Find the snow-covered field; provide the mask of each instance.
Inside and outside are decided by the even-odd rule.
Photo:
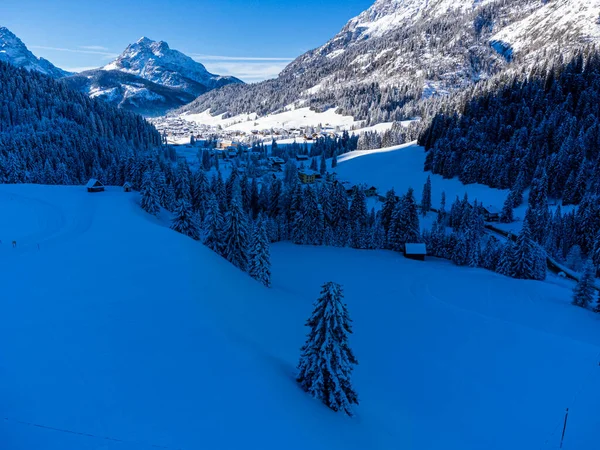
[[[446,206],[448,210],[456,196],[463,197],[466,192],[472,202],[475,198],[486,206],[491,205],[501,208],[508,194],[508,190],[493,189],[481,184],[464,185],[457,178],[451,179],[445,179],[440,175],[436,175],[423,171],[424,163],[426,154],[423,148],[413,142],[406,144],[374,150],[355,151],[342,155],[338,158],[338,167],[333,171],[337,172],[339,180],[372,185],[378,188],[378,193],[384,195],[388,189],[394,188],[398,196],[405,193],[410,186],[414,189],[416,200],[420,201],[422,190],[428,175],[431,176],[432,188],[432,207],[439,207],[442,192],[446,192]]]
[[[461,268],[440,260],[410,261],[393,252],[294,246],[286,243],[272,246],[273,288],[266,289],[200,244],[174,232],[139,208],[136,195],[113,188],[104,193],[88,194],[82,187],[1,186],[0,254],[3,291],[0,312],[0,448],[13,450],[214,449],[457,449],[556,449],[559,445],[565,408],[571,408],[564,449],[596,449],[600,398],[600,335],[597,315],[570,305],[571,283],[553,277],[545,282],[513,280],[484,270]],[[353,376],[360,402],[353,419],[332,412],[300,390],[294,380],[295,366],[306,331],[304,326],[323,281],[341,282],[355,327],[351,342],[360,363]],[[339,165],[349,169],[359,157]],[[6,242],[17,240],[17,249]]]
[[[319,125],[336,127],[337,126],[345,129],[349,129],[353,126],[358,126],[361,122],[356,122],[352,116],[345,116],[335,113],[335,109],[333,108],[321,113],[310,110],[307,106],[303,108],[290,109],[280,113],[268,115],[257,119],[256,114],[246,114],[224,119],[223,115],[213,116],[207,111],[197,114],[185,114],[180,117],[183,119],[200,124],[215,126],[220,126],[224,129],[230,131],[237,131],[250,132],[253,130],[261,130],[274,128],[283,129],[297,128],[309,126],[315,127]]]

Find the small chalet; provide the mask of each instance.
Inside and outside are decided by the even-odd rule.
[[[316,178],[317,172],[314,171],[309,169],[304,169],[306,170],[299,171],[298,173],[301,183],[306,184],[310,184],[315,182]]]
[[[410,259],[424,261],[427,253],[426,249],[426,245],[423,243],[405,243],[404,256]]]
[[[104,186],[101,182],[96,179],[92,178],[88,182],[86,186],[88,192],[101,192],[105,190]]]
[[[307,161],[309,160],[309,156],[308,155],[298,154],[296,156],[296,160],[299,161]]]
[[[282,158],[278,157],[269,157],[269,162],[270,162],[272,166],[280,166],[284,164],[285,164],[285,162]]]
[[[373,197],[377,195],[377,188],[374,186],[370,186],[370,187],[364,190],[365,196],[368,197]]]
[[[485,221],[492,222],[499,221],[500,216],[500,212],[496,207],[489,205],[491,206],[483,206],[482,208]]]
[[[133,188],[130,182],[125,182],[123,186],[123,188],[124,192],[132,192]]]

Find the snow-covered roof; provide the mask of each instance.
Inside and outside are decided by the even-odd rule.
[[[96,186],[102,186],[102,183],[97,180],[98,179],[92,178],[91,178],[86,185],[87,188],[90,188]]]
[[[426,255],[427,251],[426,250],[426,245],[423,243],[406,243],[405,246],[405,250],[407,254]]]
[[[313,170],[309,169],[305,169],[298,172],[301,174],[304,174],[308,176],[315,175],[315,176],[319,174],[320,173]]]
[[[484,206],[484,208],[488,213],[493,214],[500,214],[501,212],[498,208],[492,205],[486,205],[488,206]]]

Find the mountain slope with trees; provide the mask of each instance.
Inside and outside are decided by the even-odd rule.
[[[205,94],[179,111],[199,113],[209,109],[212,114],[227,113],[233,115],[255,112],[261,115],[281,110],[289,104],[309,106],[319,110],[335,107],[342,113],[371,124],[406,119],[402,106],[409,102],[462,89],[515,66],[537,62],[548,57],[547,52],[556,52],[556,36],[561,35],[560,50],[565,51],[600,38],[600,26],[596,24],[599,0],[574,0],[541,2],[537,0],[436,1],[414,0],[378,0],[371,8],[352,20],[328,43],[297,58],[275,79],[247,86],[232,85]],[[562,17],[549,24],[543,33],[527,34],[531,17]]]
[[[68,88],[62,83],[43,75],[0,62],[0,180],[5,183],[76,184],[83,184],[92,176],[101,179],[106,183],[121,184],[128,178],[127,167],[143,156],[150,150],[161,145],[161,138],[156,129],[141,117],[118,109]]]

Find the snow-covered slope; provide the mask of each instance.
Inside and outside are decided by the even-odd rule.
[[[179,89],[196,96],[212,89],[232,83],[241,83],[241,80],[234,77],[216,75],[209,73],[203,65],[184,54],[176,50],[171,49],[167,43],[163,41],[156,42],[146,37],[142,37],[136,42],[128,46],[122,54],[109,64],[100,69],[110,71],[116,70],[136,75],[142,78],[160,85]]]
[[[273,287],[268,290],[195,241],[178,234],[140,209],[136,196],[114,188],[90,196],[83,187],[1,185],[0,190],[0,275],[3,287],[0,320],[0,437],[9,450],[63,450],[238,449],[242,448],[318,450],[384,449],[448,450],[557,449],[566,407],[571,408],[564,449],[593,449],[597,445],[600,337],[595,314],[570,305],[571,283],[554,277],[543,283],[510,279],[484,270],[459,267],[440,260],[411,261],[394,252],[295,246],[285,243],[272,246]],[[331,280],[342,283],[354,330],[350,341],[359,361],[353,380],[360,400],[354,419],[332,412],[298,388],[293,376],[306,331],[305,324],[322,283]]]
[[[533,9],[532,13],[513,23],[500,31],[491,38],[493,42],[507,43],[516,53],[526,52],[528,48],[550,48],[555,49],[568,48],[575,43],[591,43],[600,41],[600,0],[555,0],[544,2],[543,7]]]
[[[458,90],[510,68],[512,64],[539,64],[551,52],[568,52],[592,42],[600,42],[599,0],[378,0],[370,8],[348,22],[338,34],[322,46],[302,55],[284,69],[278,78],[254,85],[227,88],[203,95],[184,110],[196,113],[209,109],[216,114],[229,113],[233,115],[255,113],[262,115],[278,111],[295,102],[321,109],[336,107],[357,120],[368,120],[370,124],[403,119],[400,108],[409,101]]]
[[[69,75],[69,73],[56,67],[50,62],[43,58],[36,57],[17,36],[5,27],[0,27],[0,60],[25,69],[31,71],[36,71],[55,78],[60,78]]]
[[[386,191],[393,188],[399,196],[403,194],[411,187],[414,189],[416,198],[420,198],[422,190],[428,176],[432,179],[432,206],[438,208],[440,204],[442,191],[446,194],[447,209],[457,196],[461,199],[466,193],[472,202],[475,198],[486,206],[491,205],[500,210],[508,194],[508,190],[495,189],[479,184],[464,185],[457,178],[449,179],[423,171],[426,153],[423,148],[413,142],[407,144],[375,150],[353,151],[340,156],[335,171],[339,180],[363,184],[372,185],[378,188],[379,194],[384,195]]]

